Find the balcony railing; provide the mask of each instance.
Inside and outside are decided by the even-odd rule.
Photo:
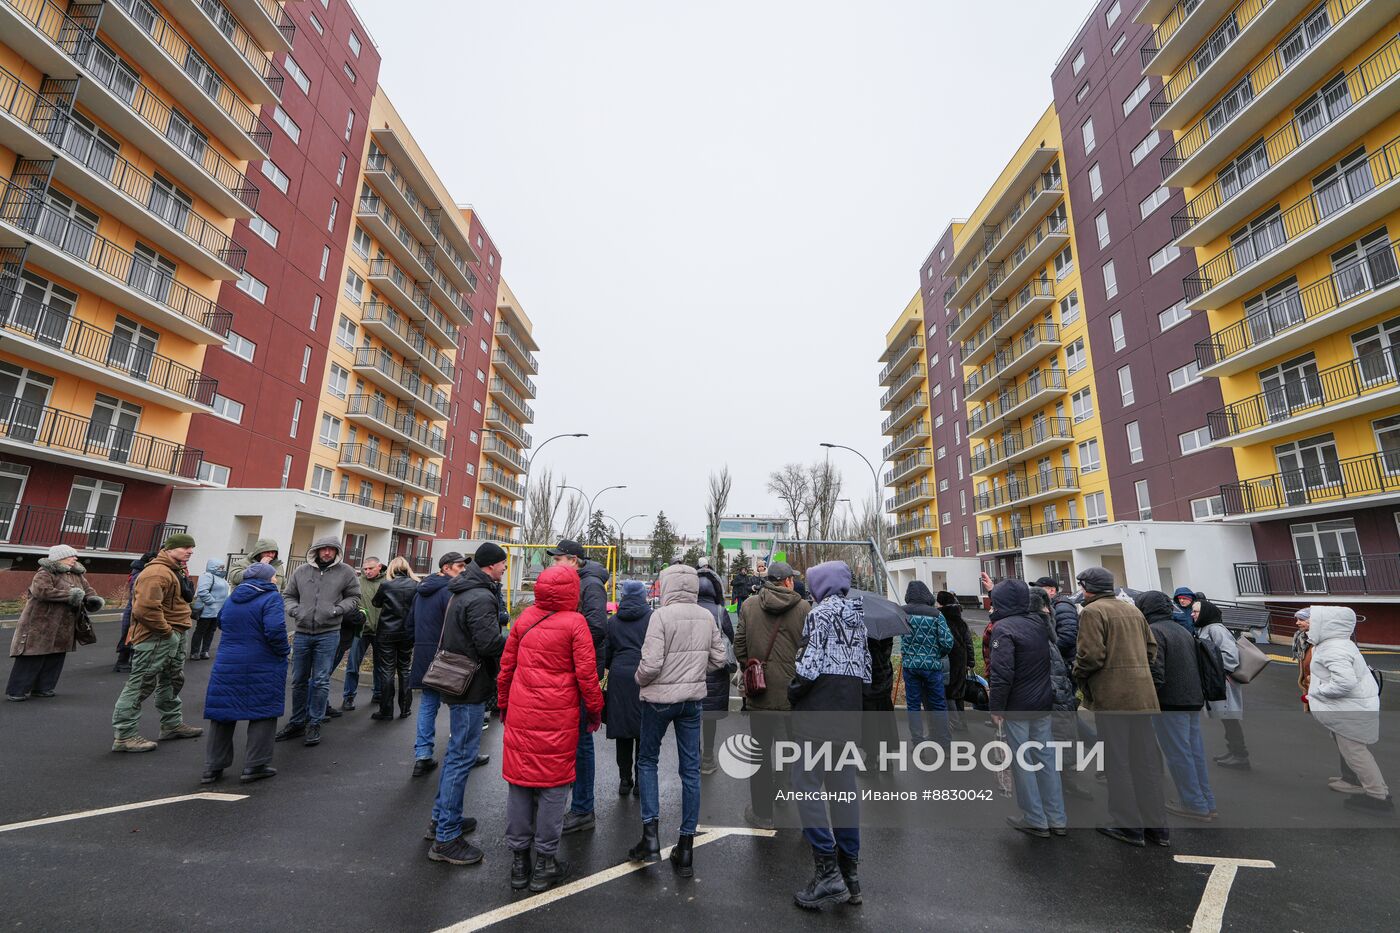
[[[515,375],[526,388],[531,398],[536,396],[537,390],[534,382],[519,364],[508,354],[501,350],[497,350],[492,353],[492,364],[498,367],[503,367]]]
[[[343,493],[327,494],[329,498],[381,511],[392,512],[395,508],[382,500],[377,500],[372,495],[347,492]]]
[[[389,304],[371,299],[361,305],[362,323],[375,323],[384,325],[411,347],[430,365],[446,376],[448,382],[453,382],[454,368],[452,360],[439,350],[437,346],[429,341],[424,331],[411,325],[407,319]]]
[[[1058,325],[1050,324],[1034,325],[1011,342],[1002,345],[997,351],[993,359],[983,365],[963,383],[965,396],[997,378],[998,374],[1037,348],[1053,344],[1058,345],[1060,341],[1060,331]]]
[[[6,180],[0,179],[0,220],[17,228],[29,236],[52,245],[68,255],[72,260],[115,280],[169,311],[221,336],[227,336],[232,322],[232,314],[173,278],[169,273],[121,248],[84,225]]]
[[[516,525],[523,525],[523,515],[509,507],[491,500],[483,500],[479,499],[477,503],[476,512],[479,517],[484,515]]]
[[[882,423],[882,434],[887,434],[891,427],[910,411],[916,407],[927,406],[928,398],[924,392],[919,391],[898,406]]]
[[[893,453],[917,437],[929,435],[929,423],[921,418],[909,427],[900,432],[884,449],[884,456],[888,458]]]
[[[441,474],[421,466],[415,467],[406,455],[389,453],[382,449],[363,444],[342,444],[339,449],[340,453],[339,461],[341,465],[361,466],[381,474],[391,476],[406,484],[429,490],[434,494],[440,493]]]
[[[483,451],[497,455],[522,473],[527,469],[527,465],[519,452],[493,436],[484,442],[482,446]]]
[[[350,395],[347,400],[347,415],[361,415],[369,417],[391,428],[400,434],[411,437],[414,441],[440,455],[445,451],[445,437],[442,431],[417,421],[414,412],[401,410],[390,404],[382,397],[371,395]]]
[[[532,408],[521,394],[508,384],[498,377],[493,377],[490,382],[489,388],[490,394],[501,396],[512,404],[526,416],[526,421],[533,423],[534,413]]]
[[[913,502],[929,498],[934,496],[934,486],[926,482],[923,482],[904,490],[886,501],[886,511],[897,511]]]
[[[505,490],[515,499],[524,500],[526,493],[524,486],[512,476],[493,467],[488,467],[480,472],[478,479],[478,483],[491,483]]]
[[[979,472],[1019,454],[1040,444],[1052,440],[1070,442],[1073,438],[1072,419],[1065,417],[1052,417],[1036,423],[1026,431],[1010,433],[989,441],[984,450],[971,454],[971,467],[973,472]]]
[[[429,532],[434,530],[436,519],[435,513],[412,510],[405,507],[400,507],[393,510],[393,523],[395,527],[416,531]]]
[[[1347,500],[1400,493],[1400,452],[1386,451],[1338,460],[1325,461],[1320,464],[1243,480],[1220,486],[1226,514],[1239,515],[1310,506],[1346,506]]]
[[[926,448],[917,451],[893,464],[892,469],[884,475],[885,485],[891,485],[911,472],[920,469],[927,469],[933,465],[932,454]]]
[[[293,42],[296,32],[296,27],[287,14],[282,4],[275,0],[255,0],[262,9],[267,17],[283,35],[289,45]]]
[[[441,232],[441,222],[438,212],[430,208],[424,203],[415,190],[393,162],[382,152],[376,151],[372,148],[367,157],[366,170],[385,174],[398,191],[413,208],[420,221],[436,236]]]
[[[1018,549],[1024,538],[1054,533],[1087,527],[1083,519],[1066,519],[1037,524],[1019,526],[1012,529],[978,535],[978,551],[983,552]]]
[[[894,348],[894,352],[890,360],[880,371],[878,379],[878,384],[884,384],[885,380],[895,372],[897,367],[904,364],[904,358],[910,351],[922,349],[923,341],[920,336],[915,335]]]
[[[1200,266],[1197,274],[1184,280],[1186,296],[1193,300],[1210,291],[1334,217],[1339,216],[1355,202],[1372,195],[1377,189],[1395,182],[1400,175],[1400,137],[1371,153],[1366,160],[1334,178],[1261,224],[1256,220],[1249,233]]]
[[[926,369],[923,363],[917,363],[910,367],[905,376],[883,394],[881,401],[882,409],[892,399],[896,397],[916,379],[923,379],[927,374]]]
[[[1155,27],[1152,33],[1140,48],[1141,63],[1144,69],[1148,67],[1162,48],[1178,30],[1199,4],[1201,0],[1179,0]]]
[[[371,195],[361,195],[358,200],[358,214],[375,216],[385,224],[398,242],[421,264],[425,271],[430,271],[434,268],[431,251],[413,236],[401,221],[379,197]]]
[[[171,534],[187,532],[187,525],[59,508],[0,502],[0,540],[11,545],[47,548],[62,544],[83,551],[107,551],[123,553],[145,553],[156,549]]]
[[[1190,87],[1205,69],[1235,43],[1239,36],[1261,11],[1277,0],[1241,0],[1223,19],[1207,38],[1175,73],[1168,78],[1149,104],[1152,118],[1155,123]],[[1359,3],[1363,0],[1332,0],[1345,5]],[[1226,28],[1226,22],[1233,22],[1233,28]]]
[[[57,309],[19,294],[10,288],[0,287],[0,330],[23,336],[32,341],[205,406],[211,406],[217,386],[217,380],[146,347],[72,317],[67,310]]]
[[[507,324],[497,322],[496,334],[512,347],[523,359],[527,360],[530,368],[533,372],[537,373],[539,369],[538,361],[534,354],[528,350],[512,329]]]
[[[1400,371],[1400,345],[1367,355],[1319,371],[1304,378],[1230,404],[1207,414],[1207,423],[1213,440],[1221,441],[1265,426],[1287,422],[1302,415],[1316,412],[1378,392],[1400,387],[1397,376]]]
[[[284,85],[284,77],[274,64],[272,60],[234,16],[219,0],[196,0],[196,4],[230,44],[277,96],[281,96]],[[296,27],[276,4],[270,4],[276,9],[276,15],[269,14],[290,45],[294,38]]]
[[[975,431],[1001,417],[1043,392],[1054,390],[1064,391],[1067,386],[1065,370],[1049,369],[1034,374],[1020,385],[1002,390],[994,401],[990,401],[973,411],[969,418],[969,431]]]
[[[999,223],[983,226],[983,240],[982,244],[945,293],[945,303],[950,302],[1016,224],[1031,207],[1039,196],[1046,193],[1063,193],[1063,178],[1057,167],[1037,177]]]
[[[933,531],[935,527],[933,517],[921,514],[889,525],[889,530],[893,538],[909,534]]]
[[[501,429],[511,435],[521,447],[527,449],[533,446],[533,439],[522,423],[508,414],[498,406],[491,406],[487,411],[485,420],[489,422],[498,422],[505,426]]]
[[[58,452],[159,474],[175,479],[192,480],[197,478],[204,452],[151,435],[121,428],[109,422],[97,420],[60,409],[36,404],[11,396],[0,395],[0,439],[38,449]]]
[[[1038,470],[1024,474],[1012,474],[1004,484],[976,496],[976,511],[983,511],[1012,504],[1027,499],[1051,493],[1072,491],[1079,489],[1079,474],[1076,468],[1055,467]]]
[[[423,379],[416,371],[396,362],[389,352],[380,348],[360,347],[354,351],[354,366],[371,368],[383,374],[399,386],[427,404],[437,413],[445,417],[449,410],[448,396]]]
[[[1314,595],[1357,596],[1400,596],[1400,554],[1367,554],[1353,553],[1317,558],[1236,563],[1234,567],[1238,591],[1241,596],[1310,596]]]

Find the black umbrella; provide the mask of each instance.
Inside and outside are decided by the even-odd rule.
[[[912,630],[909,624],[907,615],[899,605],[886,598],[872,592],[852,588],[848,594],[850,598],[860,597],[863,602],[866,627],[870,638],[880,640],[911,634]]]

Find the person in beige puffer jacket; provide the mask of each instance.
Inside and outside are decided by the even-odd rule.
[[[670,857],[675,869],[684,877],[692,876],[692,847],[699,816],[700,789],[701,703],[707,692],[706,673],[726,665],[726,645],[711,613],[698,604],[699,578],[695,568],[680,563],[662,570],[658,581],[662,607],[652,612],[635,677],[643,704],[638,766],[643,827],[642,839],[628,853],[630,860],[648,862],[659,859],[659,799],[657,771],[661,742],[669,725],[674,724],[682,789],[682,817],[679,840]]]

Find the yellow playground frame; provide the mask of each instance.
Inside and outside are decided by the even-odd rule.
[[[499,542],[506,551],[509,557],[505,575],[502,581],[502,588],[508,611],[514,616],[514,599],[516,594],[525,592],[525,583],[531,583],[538,574],[530,575],[530,568],[537,563],[542,567],[549,566],[550,560],[545,551],[556,546],[555,544],[530,544],[515,542]],[[582,545],[588,558],[603,564],[609,573],[609,600],[615,603],[617,598],[617,547],[613,545]]]

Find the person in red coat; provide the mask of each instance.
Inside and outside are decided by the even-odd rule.
[[[511,886],[516,890],[544,891],[564,880],[570,867],[556,856],[575,771],[580,703],[587,709],[589,733],[595,731],[601,722],[603,699],[599,688],[594,643],[585,617],[577,611],[580,586],[578,574],[568,567],[556,566],[545,569],[536,582],[534,603],[513,624],[501,660],[497,686],[500,715],[505,725],[503,740],[503,776],[508,783],[506,842],[512,852]],[[531,865],[531,845],[536,855]]]

